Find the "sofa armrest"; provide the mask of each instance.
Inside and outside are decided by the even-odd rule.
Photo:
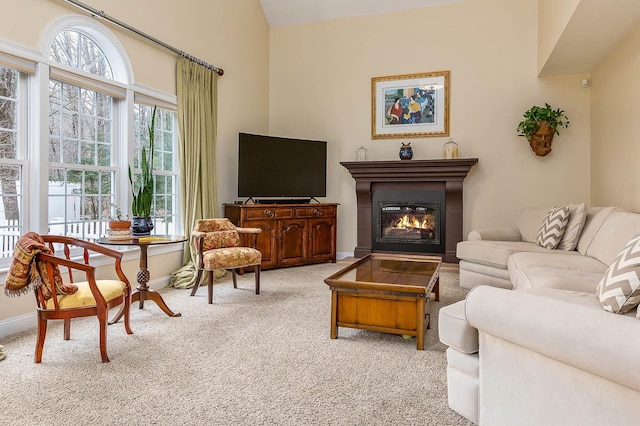
[[[481,333],[485,333],[636,390],[640,392],[640,369],[636,368],[640,356],[640,340],[631,336],[640,336],[640,320],[635,318],[635,314],[619,315],[604,311],[594,294],[590,294],[553,289],[509,290],[486,286],[477,286],[466,296],[465,311],[467,321]],[[482,359],[482,343],[479,354]]]
[[[514,227],[506,228],[493,228],[477,230],[471,231],[468,236],[468,240],[478,240],[501,241],[521,241],[521,235],[518,229]]]

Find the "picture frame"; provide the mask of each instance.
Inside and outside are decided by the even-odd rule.
[[[421,73],[372,78],[372,139],[432,137],[449,136],[449,71]]]

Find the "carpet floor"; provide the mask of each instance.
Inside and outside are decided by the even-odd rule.
[[[439,308],[464,298],[466,291],[458,286],[458,272],[445,271],[441,275],[441,301],[431,305],[431,327],[425,337],[425,351],[416,351],[415,338],[406,341],[402,336],[344,328],[339,328],[339,339],[330,339],[330,291],[323,279],[345,266],[339,262],[263,271],[261,278],[261,295],[254,295],[253,274],[239,276],[238,289],[233,289],[229,273],[214,286],[214,305],[207,304],[206,286],[191,298],[190,290],[162,289],[161,293],[171,310],[182,313],[181,317],[169,318],[151,301],[142,310],[132,304],[131,323],[134,335],[126,335],[122,323],[109,326],[108,351],[111,363],[100,363],[96,319],[90,318],[72,321],[71,341],[63,341],[62,322],[52,322],[49,327],[41,364],[34,364],[35,330],[0,339],[7,356],[0,364],[0,425],[38,425],[43,424],[92,425],[120,424],[149,425],[463,425],[471,424],[448,407],[447,398],[445,346],[438,341],[437,314]]]

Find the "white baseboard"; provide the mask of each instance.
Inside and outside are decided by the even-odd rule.
[[[37,322],[35,310],[35,304],[34,306],[34,312],[6,319],[0,321],[0,339],[14,334],[37,328]],[[159,290],[163,288],[168,284],[170,277],[168,276],[149,281],[148,286],[155,290]],[[134,292],[137,284],[133,284],[132,289]]]
[[[37,326],[37,321],[35,312],[30,313],[0,321],[0,338],[1,338],[28,330],[35,329]]]

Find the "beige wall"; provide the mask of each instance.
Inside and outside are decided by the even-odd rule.
[[[538,72],[541,71],[552,52],[561,35],[581,0],[539,0],[538,19]]]
[[[601,65],[593,72],[591,81],[592,101],[591,127],[592,131],[591,159],[592,201],[594,205],[616,205],[631,211],[640,211],[640,170],[638,166],[640,154],[640,78],[640,30],[637,30],[615,49]]]
[[[224,76],[219,79],[219,97],[217,171],[219,183],[218,194],[220,203],[234,199],[236,195],[237,135],[239,131],[268,132],[269,58],[269,28],[258,0],[229,1],[225,0],[183,0],[177,1],[137,0],[83,0],[83,2],[160,40],[225,70]],[[43,38],[51,26],[62,17],[87,14],[60,1],[48,0],[24,0],[18,1],[0,0],[3,10],[11,11],[11,19],[5,19],[0,28],[0,39],[11,46],[32,52],[33,56],[48,57],[41,47]],[[124,47],[131,61],[136,84],[153,88],[170,95],[176,95],[175,67],[176,55],[101,20],[101,24],[107,27]],[[179,252],[156,256],[150,251],[149,267],[153,280],[167,280],[171,272],[180,266],[182,257]],[[0,297],[0,320],[34,312],[33,296],[9,299],[2,293]],[[125,270],[130,280],[134,283],[138,263],[137,256],[125,263]]]
[[[513,225],[523,206],[546,206],[563,203],[589,201],[589,90],[579,87],[583,74],[543,79],[537,79],[537,0],[476,0],[412,11],[271,29],[270,132],[275,135],[329,140],[327,201],[339,202],[338,252],[352,252],[356,244],[356,206],[354,182],[350,175],[338,162],[355,160],[355,151],[361,143],[368,149],[370,160],[397,160],[400,141],[411,141],[415,159],[441,158],[441,146],[447,138],[372,140],[370,131],[371,77],[444,70],[451,71],[450,135],[460,145],[462,156],[479,158],[479,163],[464,182],[464,234],[474,228]],[[536,157],[525,139],[517,136],[516,127],[526,109],[546,102],[565,110],[572,125],[554,140],[552,153],[546,157]]]

